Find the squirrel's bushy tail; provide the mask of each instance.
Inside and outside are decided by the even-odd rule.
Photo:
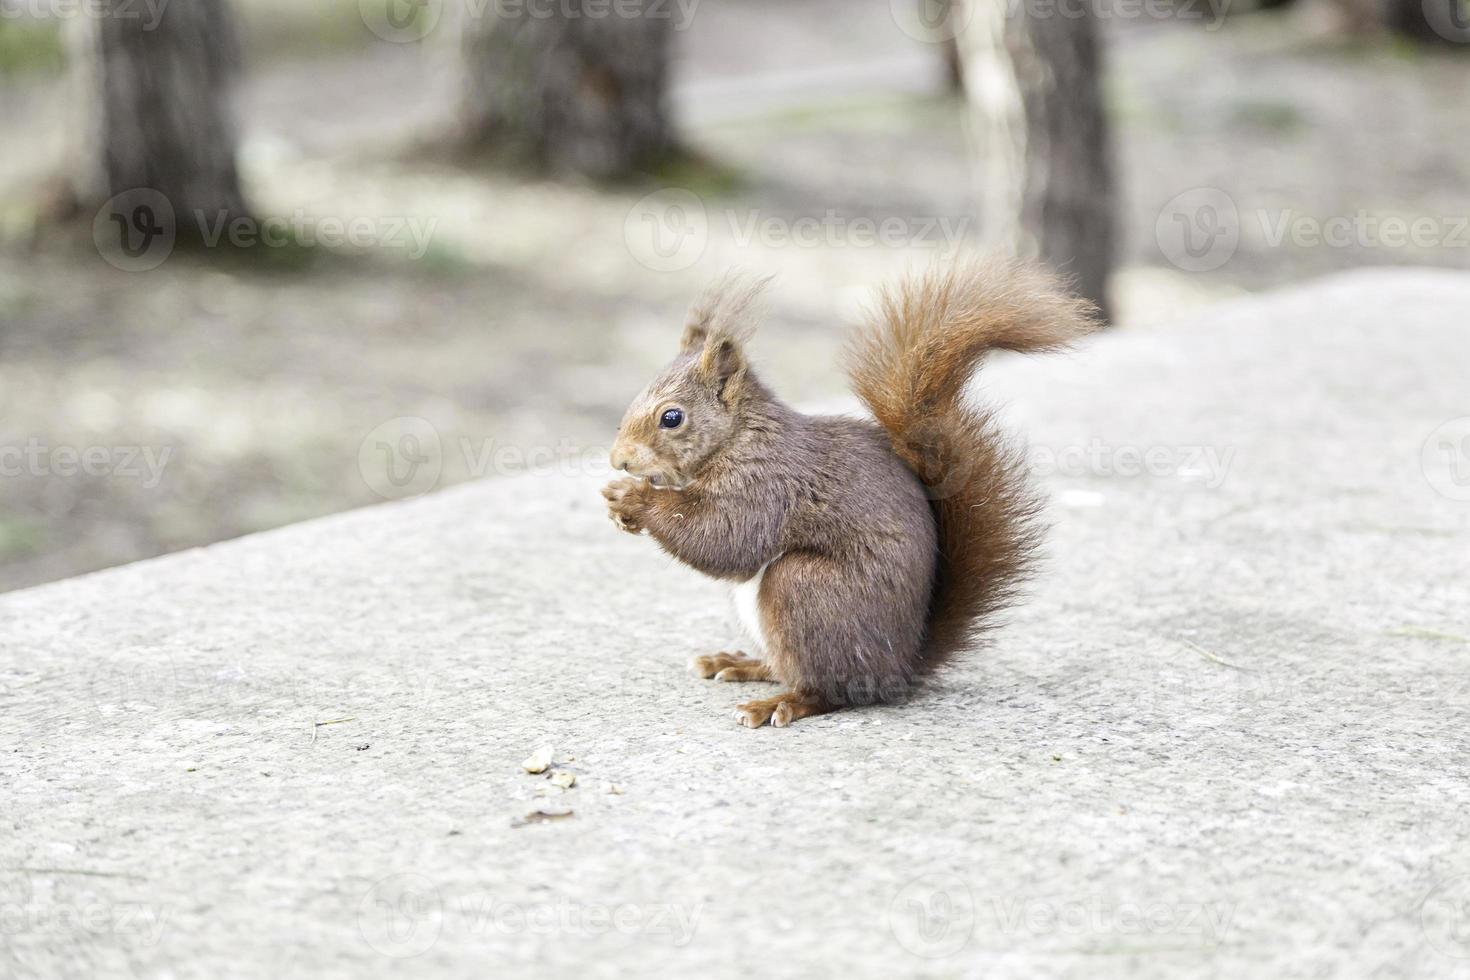
[[[990,349],[1038,352],[1064,348],[1095,327],[1094,310],[1088,302],[1071,297],[1054,277],[1036,267],[1009,260],[989,260],[933,270],[882,291],[871,324],[856,336],[850,348],[848,369],[855,391],[889,435],[895,452],[928,485],[937,520],[940,557],[925,649],[926,667],[939,663],[993,627],[995,614],[1012,600],[1034,561],[1041,532],[1038,501],[1028,486],[1022,456],[999,434],[989,411],[966,403],[963,390]]]

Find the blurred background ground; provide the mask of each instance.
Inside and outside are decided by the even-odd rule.
[[[428,231],[420,248],[264,249],[228,260],[179,254],[144,274],[116,270],[84,239],[35,234],[31,220],[39,190],[64,155],[69,114],[55,30],[19,17],[0,20],[0,446],[139,448],[167,461],[161,476],[62,474],[55,460],[0,477],[0,589],[20,587],[379,501],[395,494],[363,464],[398,417],[425,418],[439,439],[438,485],[540,465],[581,468],[608,443],[626,402],[675,343],[684,307],[703,283],[732,265],[778,274],[768,327],[755,348],[763,370],[786,397],[804,403],[840,394],[839,341],[876,279],[956,250],[945,232],[974,233],[975,197],[959,97],[948,93],[938,51],[899,30],[889,3],[876,0],[705,0],[678,39],[675,98],[685,138],[702,160],[611,187],[454,163],[421,147],[443,116],[442,46],[383,43],[365,28],[357,2],[236,1],[245,26],[248,73],[240,98],[242,168],[259,213],[411,222]],[[1209,21],[1124,15],[1105,22],[1107,89],[1123,192],[1124,263],[1113,289],[1119,329],[1171,329],[1192,306],[1357,265],[1470,266],[1470,233],[1456,226],[1470,211],[1470,120],[1464,55],[1336,32],[1330,8],[1307,4]],[[1220,189],[1239,214],[1240,245],[1219,268],[1191,272],[1166,254],[1170,201],[1205,188]],[[1431,244],[1273,242],[1282,213],[1312,220],[1368,212],[1434,220],[1441,233]],[[672,261],[651,250],[643,223],[665,219],[687,191],[703,210],[702,234]],[[804,243],[755,232],[766,219],[835,221],[839,233]],[[912,234],[897,246],[868,244],[853,233],[856,218],[900,218]]]

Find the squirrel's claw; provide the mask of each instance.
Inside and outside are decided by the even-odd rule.
[[[753,701],[736,707],[734,714],[735,720],[744,727],[751,728],[758,728],[763,726],[770,720],[774,710],[763,701]]]
[[[757,661],[750,664],[733,665],[719,670],[714,676],[715,680],[725,682],[774,682],[778,679],[772,675],[768,667],[763,663]]]

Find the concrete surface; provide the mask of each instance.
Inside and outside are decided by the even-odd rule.
[[[1050,572],[992,649],[967,659],[909,705],[809,719],[788,730],[742,730],[729,713],[751,688],[696,680],[684,672],[688,655],[731,645],[734,627],[723,591],[607,524],[593,473],[543,473],[482,483],[0,598],[0,975],[119,975],[896,977],[1470,976],[1470,616],[1465,583],[1470,540],[1470,276],[1373,271],[1218,309],[1197,323],[1104,337],[1070,361],[998,361],[988,383],[1033,441],[1033,460],[1055,502]],[[520,766],[544,742],[578,781],[565,792]],[[535,804],[571,815],[525,823]],[[779,327],[770,327],[762,349],[780,351]]]

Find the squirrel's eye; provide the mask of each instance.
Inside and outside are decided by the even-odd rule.
[[[676,428],[681,425],[684,420],[684,414],[682,410],[676,408],[672,408],[665,411],[660,418],[660,427],[668,429]]]

